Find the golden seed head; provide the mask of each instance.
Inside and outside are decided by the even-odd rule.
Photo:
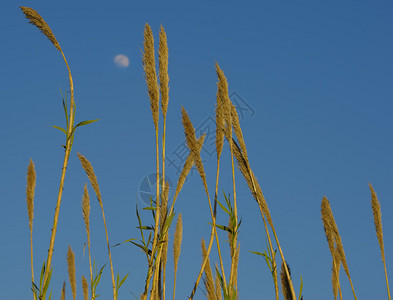
[[[291,293],[290,282],[291,278],[288,278],[286,273],[285,270],[284,262],[282,262],[280,275],[281,281],[282,291],[285,300],[292,300]],[[286,265],[288,269],[289,276],[291,276],[291,274],[290,269],[288,264],[286,264]]]
[[[73,296],[73,299],[75,300],[76,296],[76,279],[75,262],[75,258],[74,253],[69,245],[67,253],[67,261],[69,278],[72,292]]]
[[[88,191],[87,186],[87,184],[85,184],[84,189],[82,204],[82,209],[83,217],[85,224],[86,231],[88,236],[90,235],[89,221],[90,209],[90,203]]]
[[[169,86],[168,63],[168,54],[167,37],[163,26],[161,26],[159,37],[159,74],[160,84],[161,102],[162,112],[164,117],[166,116],[169,99]]]
[[[21,9],[30,23],[36,26],[52,43],[60,52],[62,51],[59,44],[56,39],[51,29],[47,23],[45,21],[38,13],[38,12],[31,8],[20,6]]]
[[[30,161],[28,168],[27,175],[27,180],[26,195],[28,214],[30,231],[32,228],[34,213],[34,200],[36,181],[36,176],[34,164],[31,158]]]
[[[176,273],[178,264],[178,262],[181,250],[182,236],[183,227],[182,222],[182,217],[181,212],[178,217],[178,218],[175,230],[173,246],[173,250],[174,262],[175,273]]]
[[[174,199],[173,202],[176,199],[183,186],[187,176],[191,169],[194,164],[194,161],[192,153],[190,152],[183,167],[182,171],[179,177],[176,188]],[[206,134],[205,134],[199,138],[197,142],[198,154],[201,150],[203,145]]]
[[[212,272],[210,264],[210,260],[208,257],[204,269],[205,275],[204,282],[207,292],[207,299],[210,300],[214,300],[216,296],[214,281]],[[206,248],[204,239],[202,239],[201,242],[203,260],[203,262],[206,258],[207,254],[207,250]]]
[[[98,184],[96,174],[95,176],[94,170],[91,164],[84,156],[79,153],[78,152],[78,156],[83,168],[85,171],[87,175],[96,194],[98,200],[100,204],[102,204],[102,200]]]
[[[192,154],[194,161],[196,167],[206,189],[207,190],[206,176],[201,158],[198,149],[195,135],[195,131],[193,126],[186,111],[185,110],[183,106],[182,108],[182,121],[186,138],[188,148]]]
[[[89,286],[87,281],[85,277],[82,274],[82,284],[83,294],[84,300],[88,300],[89,298]]]
[[[382,225],[381,206],[376,194],[371,184],[369,184],[369,186],[371,193],[372,198],[371,203],[373,214],[374,221],[376,232],[377,237],[380,248],[383,261],[384,261],[385,257],[384,256],[384,251],[383,236]]]
[[[157,81],[155,62],[154,47],[154,40],[151,28],[146,23],[144,33],[144,52],[142,56],[142,60],[145,73],[145,78],[147,85],[151,108],[153,120],[155,127],[156,131],[158,130],[159,112],[159,89]]]

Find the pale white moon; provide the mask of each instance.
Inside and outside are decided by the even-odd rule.
[[[122,54],[121,54],[114,56],[114,62],[118,67],[125,68],[129,66],[129,60],[127,56]]]

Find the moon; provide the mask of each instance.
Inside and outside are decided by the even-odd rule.
[[[123,68],[127,68],[129,65],[129,58],[125,55],[121,54],[114,56],[114,62],[118,67]]]

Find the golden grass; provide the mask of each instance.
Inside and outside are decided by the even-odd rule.
[[[73,297],[74,300],[76,299],[76,279],[75,260],[75,256],[70,246],[68,247],[67,256],[67,260],[69,279]]]
[[[383,238],[382,223],[382,219],[381,206],[376,194],[371,184],[369,184],[369,186],[371,193],[372,198],[371,203],[373,214],[376,233],[378,241],[380,247],[382,262],[383,260],[385,274],[385,278],[387,289],[388,299],[390,300],[391,298],[387,272],[386,266],[385,255]]]
[[[174,280],[173,295],[173,299],[175,299],[176,283],[176,278],[178,266],[178,263],[181,251],[182,236],[183,230],[182,220],[182,216],[183,215],[179,214],[176,226],[174,237],[173,247],[174,267]]]
[[[208,200],[212,223],[208,248],[202,238],[202,264],[189,299],[193,299],[203,274],[208,299],[238,299],[238,269],[240,250],[238,239],[239,226],[238,219],[234,159],[250,190],[258,205],[268,241],[269,253],[273,254],[270,266],[275,285],[276,299],[279,299],[278,289],[277,263],[270,230],[273,234],[275,243],[281,258],[281,285],[284,298],[293,300],[297,299],[292,282],[290,270],[286,263],[266,200],[263,195],[262,190],[251,168],[247,151],[237,112],[228,95],[228,82],[222,69],[216,64],[217,81],[216,108],[216,138],[217,164],[214,206],[212,206],[207,182],[207,178],[200,154],[206,135],[204,134],[197,139],[194,128],[186,111],[182,106],[182,121],[187,145],[190,151],[178,180],[172,205],[168,211],[169,186],[165,178],[166,119],[169,97],[168,52],[167,37],[162,25],[159,36],[159,79],[156,73],[153,32],[147,23],[144,32],[144,50],[142,58],[155,131],[156,153],[156,194],[155,207],[147,208],[154,211],[154,227],[149,225],[150,235],[146,244],[141,247],[146,254],[148,264],[145,286],[140,299],[147,299],[150,293],[150,299],[166,299],[166,280],[167,250],[169,238],[168,232],[175,214],[175,203],[193,165],[195,165],[202,181]],[[52,272],[52,257],[66,170],[75,132],[74,119],[75,106],[72,76],[66,59],[58,42],[49,26],[35,10],[25,7],[21,8],[27,19],[43,33],[61,53],[68,71],[71,95],[71,103],[67,118],[65,154],[63,164],[48,255],[45,266],[44,287],[48,285]],[[332,283],[334,300],[339,295],[342,300],[339,273],[342,265],[351,285],[354,298],[356,297],[342,243],[329,202],[324,196],[321,206],[322,221],[332,258]],[[231,156],[231,171],[233,187],[233,206],[230,201],[226,201],[230,209],[228,226],[217,225],[216,221],[221,153],[224,148],[224,136],[227,139]],[[101,208],[105,230],[108,253],[110,263],[113,292],[113,299],[117,300],[118,289],[126,278],[115,283],[108,233],[103,206],[102,198],[97,179],[91,164],[84,156],[78,153],[79,159],[95,192]],[[32,160],[30,160],[27,175],[26,197],[30,231],[32,283],[34,288],[33,251],[32,235],[34,211],[35,172]],[[389,299],[390,295],[386,266],[382,227],[381,206],[373,189],[370,184],[372,210],[377,237],[385,270],[387,290]],[[89,255],[91,299],[96,298],[90,250],[90,197],[85,183],[82,202],[82,213],[85,225]],[[181,213],[178,213],[173,243],[174,276],[173,285],[173,299],[175,299],[177,273],[183,233]],[[226,279],[220,244],[216,228],[227,230],[231,261],[229,283]],[[76,280],[75,257],[70,245],[67,252],[68,272],[73,299],[76,299]],[[218,257],[220,261],[220,272],[216,263],[214,277],[210,264],[210,255],[214,239],[216,240]],[[89,282],[82,276],[83,299],[89,299]],[[159,127],[160,96],[163,117],[162,128]],[[159,130],[162,130],[162,153],[160,157],[159,137]],[[46,291],[39,290],[39,300],[46,300]],[[60,298],[65,300],[65,281]],[[159,178],[160,158],[162,165],[162,178]],[[32,296],[37,300],[37,295],[35,291]],[[143,226],[139,229],[143,233]]]
[[[84,300],[88,300],[89,298],[89,291],[88,293],[89,286],[87,281],[85,277],[82,274],[82,287]]]

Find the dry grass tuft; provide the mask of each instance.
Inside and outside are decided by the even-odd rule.
[[[150,100],[150,105],[152,113],[154,123],[156,131],[158,130],[159,112],[159,89],[157,81],[156,70],[155,65],[154,44],[154,40],[151,28],[146,23],[144,33],[144,52],[142,56],[142,60],[145,73],[145,77],[148,89],[148,92]]]
[[[178,218],[175,230],[173,246],[174,267],[174,282],[173,295],[173,299],[175,299],[176,281],[176,276],[178,267],[178,263],[180,255],[181,250],[182,236],[183,227],[182,222],[182,217],[181,212],[178,217]]]
[[[380,203],[374,190],[371,184],[369,184],[369,186],[371,193],[372,198],[371,203],[372,208],[375,227],[377,237],[381,252],[382,260],[385,261],[384,245],[383,240],[382,222],[381,209]]]
[[[31,8],[20,6],[21,9],[30,23],[36,26],[52,43],[59,51],[62,51],[59,44],[56,39],[51,29],[47,23],[45,21],[38,13],[38,12]]]
[[[27,181],[26,196],[28,212],[30,230],[32,230],[33,219],[34,215],[34,199],[36,183],[36,176],[34,164],[32,160],[30,158],[30,163],[28,167],[27,176]]]
[[[205,265],[204,270],[205,275],[204,282],[206,288],[207,294],[207,299],[210,300],[215,300],[216,298],[216,294],[214,281],[212,272],[210,264],[210,260],[208,256],[207,255],[207,251],[204,239],[202,239],[201,242],[202,251],[203,261],[206,259],[207,261]]]
[[[322,200],[321,207],[321,214],[326,236],[331,254],[334,260],[336,254],[338,258],[336,263],[339,265],[340,261],[341,262],[345,271],[350,282],[353,294],[355,299],[357,299],[355,293],[349,271],[342,243],[334,217],[328,199],[324,196]],[[335,282],[331,284],[335,287]],[[337,254],[335,253],[337,250]]]
[[[69,245],[67,253],[67,261],[69,278],[72,292],[73,295],[73,299],[75,300],[76,296],[76,277],[75,262],[75,258],[74,253]]]
[[[89,215],[90,217],[90,201],[87,186],[87,184],[85,184],[84,189],[82,204],[82,209],[83,217],[85,224],[86,231],[88,236],[90,236]]]
[[[85,277],[82,274],[82,284],[83,294],[84,300],[88,300],[89,298],[89,291],[88,293],[89,286],[87,281]]]
[[[77,153],[82,166],[85,171],[87,175],[96,194],[98,200],[100,204],[102,204],[102,200],[101,195],[99,188],[98,181],[97,183],[97,178],[94,172],[93,168],[91,164],[84,156],[79,153]]]
[[[285,271],[284,262],[282,262],[280,276],[281,280],[282,292],[285,300],[292,300],[293,298],[291,294],[291,290],[290,285],[289,283],[291,279],[289,278],[288,277],[286,272]],[[290,277],[291,275],[290,269],[288,264],[286,264],[288,271]]]
[[[383,261],[385,274],[385,279],[387,288],[388,298],[390,300],[391,298],[389,285],[388,280],[386,265],[384,247],[383,238],[382,223],[381,206],[376,194],[371,184],[369,184],[369,187],[371,192],[372,198],[371,202],[373,213],[374,221],[376,232],[377,237],[380,248],[382,261]]]
[[[168,54],[167,37],[163,26],[161,26],[161,30],[159,36],[160,37],[159,42],[159,74],[160,84],[161,102],[161,106],[164,117],[166,116],[169,99],[169,86],[168,63]]]

